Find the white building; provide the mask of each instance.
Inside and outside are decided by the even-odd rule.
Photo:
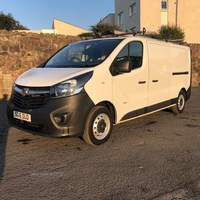
[[[197,21],[200,15],[200,1],[198,0],[139,0],[115,0],[115,22],[109,22],[107,23],[119,25],[123,31],[132,31],[130,30],[140,31],[144,28],[146,28],[147,32],[156,32],[161,26],[171,24],[179,26],[184,30],[185,34],[185,41],[189,43],[200,43],[200,25]],[[109,15],[103,19],[103,22],[110,21],[106,19]]]
[[[114,13],[110,13],[112,14],[108,14],[105,18],[100,19],[100,22],[98,23],[106,23],[114,25],[115,23],[115,14]]]

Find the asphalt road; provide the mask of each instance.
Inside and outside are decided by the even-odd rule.
[[[8,125],[5,112],[6,102],[0,102],[0,200],[11,200],[45,199],[63,199],[70,200],[79,199],[89,200],[95,199],[111,200],[109,199],[157,200],[186,199],[195,200],[200,199],[200,87],[192,89],[192,94],[191,98],[186,105],[185,112],[179,115],[175,115],[169,110],[162,111],[124,123],[115,126],[111,137],[105,144],[98,146],[91,146],[87,144],[82,140],[78,138],[49,138],[31,134],[11,127]]]

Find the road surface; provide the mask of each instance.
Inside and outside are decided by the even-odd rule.
[[[110,138],[105,144],[98,146],[91,146],[87,144],[82,140],[78,138],[49,138],[31,134],[9,126],[7,122],[5,109],[7,105],[5,101],[0,102],[0,200],[20,199],[24,200],[33,199],[62,199],[70,200],[79,199],[90,200],[94,199],[117,200],[115,199],[152,200],[189,199],[195,200],[200,199],[200,87],[192,88],[192,94],[191,98],[186,105],[185,112],[179,115],[175,115],[169,110],[162,111],[140,118],[114,126],[113,132]]]

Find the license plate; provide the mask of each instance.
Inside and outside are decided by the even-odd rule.
[[[13,111],[13,114],[14,118],[15,118],[25,121],[31,122],[31,115],[26,113],[24,113],[17,111]]]

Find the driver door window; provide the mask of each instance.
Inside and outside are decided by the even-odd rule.
[[[132,66],[132,70],[138,68],[142,66],[142,59],[143,51],[143,47],[142,43],[138,41],[133,41],[135,42],[131,42],[124,47],[118,55],[116,59],[117,61],[125,59],[127,59],[127,58],[131,60]]]

